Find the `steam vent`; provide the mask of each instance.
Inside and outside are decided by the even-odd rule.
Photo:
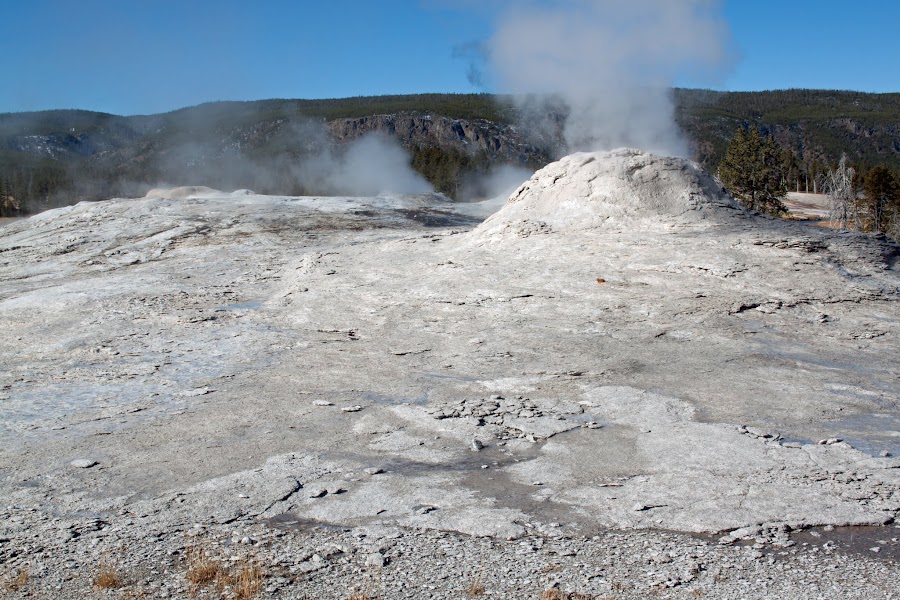
[[[263,598],[339,597],[377,570],[385,597],[418,597],[426,582],[438,597],[452,597],[483,564],[485,586],[506,597],[536,598],[545,587],[639,598],[669,587],[686,597],[694,585],[711,586],[710,597],[746,597],[764,568],[768,582],[757,596],[792,597],[780,572],[854,575],[864,596],[875,597],[867,575],[890,568],[900,504],[899,247],[880,238],[823,229],[748,213],[708,174],[690,161],[619,150],[569,156],[540,170],[483,223],[478,208],[429,195],[363,198],[289,198],[191,188],[53,210],[0,228],[0,536],[0,563],[16,569],[40,550],[40,569],[32,564],[34,590],[58,580],[89,593],[91,571],[105,555],[126,575],[146,567],[166,572],[166,593],[181,598],[190,588],[185,555],[192,540],[227,558],[251,549],[267,570]],[[850,525],[869,559],[831,552],[847,541]]]

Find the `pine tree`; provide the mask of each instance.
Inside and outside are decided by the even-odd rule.
[[[900,184],[888,168],[883,165],[878,165],[869,171],[865,176],[863,186],[865,197],[865,206],[868,218],[868,223],[873,231],[886,232],[894,222],[898,220],[900,210]]]
[[[781,200],[786,193],[784,162],[780,147],[771,135],[762,138],[757,127],[751,127],[745,131],[743,127],[738,129],[734,137],[727,147],[725,157],[719,166],[718,175],[723,184],[734,196],[751,209],[775,215],[783,214],[787,210]]]
[[[796,186],[799,192],[800,170],[796,158],[791,150],[786,148],[781,151],[781,167],[784,178],[783,184],[786,189]]]

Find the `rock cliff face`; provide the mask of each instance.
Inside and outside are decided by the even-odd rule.
[[[473,155],[478,154],[497,162],[516,162],[524,164],[539,160],[546,156],[546,151],[527,143],[514,126],[499,125],[490,121],[455,119],[435,115],[405,114],[388,114],[360,118],[335,120],[328,124],[329,133],[338,141],[351,140],[368,133],[377,132],[396,139],[405,146],[436,147]]]

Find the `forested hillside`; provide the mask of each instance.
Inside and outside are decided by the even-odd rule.
[[[836,164],[843,152],[863,172],[881,164],[900,173],[900,94],[870,94],[842,91],[812,90],[791,90],[764,92],[722,92],[676,89],[677,122],[691,139],[696,159],[710,169],[716,169],[723,156],[727,145],[739,126],[757,125],[763,134],[772,134],[781,147],[791,150],[796,162],[793,185],[820,187],[828,168]]]
[[[221,189],[250,188],[260,192],[289,194],[316,193],[292,167],[323,153],[340,154],[350,140],[373,131],[394,138],[409,151],[413,166],[439,190],[456,197],[465,178],[504,163],[535,169],[566,152],[558,136],[535,140],[529,136],[509,98],[484,94],[427,94],[319,100],[275,100],[211,103],[157,115],[125,117],[77,110],[0,114],[0,215],[32,212],[56,205],[141,193],[155,185],[207,185]],[[792,153],[794,160],[789,187],[816,188],[843,151],[862,171],[878,165],[900,172],[900,95],[810,90],[736,93],[675,89],[676,119],[690,141],[694,158],[714,170],[722,159],[729,140],[740,126],[755,125]],[[552,115],[561,122],[564,114]]]

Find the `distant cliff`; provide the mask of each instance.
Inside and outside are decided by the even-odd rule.
[[[357,138],[367,133],[376,132],[392,137],[408,148],[423,147],[435,147],[466,154],[485,156],[491,161],[526,164],[544,159],[548,150],[529,145],[514,126],[496,123],[483,119],[471,120],[450,118],[438,115],[418,114],[388,114],[330,121],[328,130],[335,140],[343,141]]]

